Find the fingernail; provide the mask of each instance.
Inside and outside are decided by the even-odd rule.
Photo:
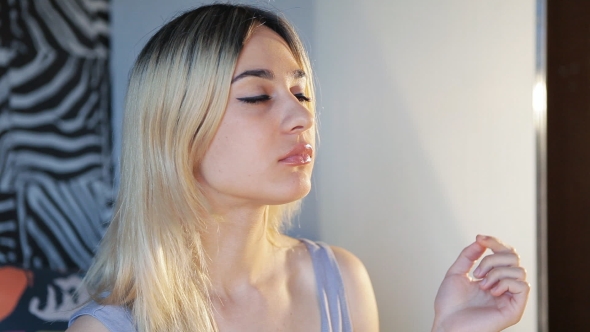
[[[478,276],[479,276],[481,270],[480,267],[478,267],[474,270],[473,275],[477,277]]]
[[[480,283],[481,286],[485,286],[487,282],[487,278],[486,280],[485,278],[481,280]]]

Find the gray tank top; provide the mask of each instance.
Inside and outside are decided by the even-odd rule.
[[[321,242],[314,242],[304,239],[300,239],[306,246],[311,255],[317,286],[317,294],[321,318],[321,332],[352,332],[352,328],[341,274],[332,250],[329,246]],[[100,305],[95,302],[91,302],[75,313],[71,318],[69,324],[71,325],[75,319],[83,315],[90,315],[98,320],[111,332],[128,332],[137,331],[130,312],[125,308],[118,306],[108,306]]]

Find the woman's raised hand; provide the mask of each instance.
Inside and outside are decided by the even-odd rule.
[[[527,302],[530,287],[526,280],[526,270],[520,266],[519,256],[513,249],[493,237],[478,235],[475,242],[464,249],[454,263],[449,269],[439,289],[435,301],[435,317],[432,332],[449,331],[458,332],[462,331],[495,332],[499,331],[517,323],[522,316]],[[475,263],[489,247],[494,253],[484,257],[473,273],[474,279],[467,275]]]

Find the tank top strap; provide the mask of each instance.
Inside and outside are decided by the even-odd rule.
[[[311,256],[315,275],[317,289],[317,293],[321,317],[322,332],[352,332],[352,327],[347,304],[342,276],[332,249],[327,244],[320,242],[315,242],[305,239],[300,239],[306,246]]]

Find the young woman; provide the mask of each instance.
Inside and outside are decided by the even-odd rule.
[[[273,13],[251,7],[217,4],[198,8],[183,14],[161,28],[149,41],[140,54],[132,71],[126,103],[120,188],[115,214],[92,267],[85,280],[94,300],[72,317],[70,331],[378,331],[377,307],[370,280],[362,263],[347,250],[282,235],[281,226],[299,206],[299,201],[310,191],[315,142],[315,118],[311,67],[298,36],[285,20]],[[435,302],[436,314],[433,331],[497,331],[517,322],[523,313],[529,289],[515,252],[494,238],[479,236],[475,242],[464,250],[445,278]],[[466,274],[488,247],[496,253],[483,259],[475,275],[480,281],[471,281]]]

